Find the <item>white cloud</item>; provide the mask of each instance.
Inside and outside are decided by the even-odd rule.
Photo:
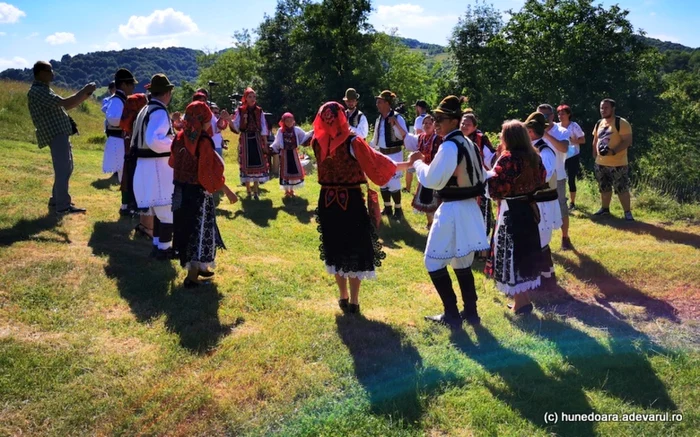
[[[0,23],[6,24],[9,23],[14,23],[18,22],[21,17],[27,17],[25,12],[10,4],[2,2],[0,2]]]
[[[10,68],[17,68],[21,69],[30,67],[30,63],[25,59],[21,57],[16,56],[12,58],[0,58],[0,71]]]
[[[654,38],[659,40],[664,41],[675,43],[681,43],[681,39],[677,37],[669,35],[663,34],[647,34],[646,36],[650,38]]]
[[[45,41],[51,45],[60,45],[70,43],[75,43],[76,41],[74,33],[64,32],[57,32],[52,35],[46,37]]]
[[[0,32],[0,38],[2,36],[6,36],[6,33],[4,32]]]
[[[122,49],[121,45],[119,43],[115,42],[109,42],[105,44],[93,44],[90,46],[92,49],[104,51],[117,51]]]
[[[168,36],[198,32],[198,27],[191,17],[171,8],[163,10],[157,10],[148,16],[131,16],[126,24],[119,26],[119,32],[125,39],[158,36]]]
[[[27,39],[31,39],[35,38],[40,35],[39,34],[38,32],[34,32],[30,34],[25,38]]]
[[[179,47],[181,44],[178,38],[170,38],[159,41],[152,42],[137,46],[139,48],[160,48]]]
[[[458,20],[459,15],[438,15],[428,14],[422,6],[413,4],[406,3],[391,6],[383,5],[378,6],[376,12],[376,19],[379,24],[390,27],[396,27],[400,30],[403,28],[411,28],[413,29],[422,28],[429,32],[431,30],[427,28],[435,27],[452,29]]]
[[[655,12],[651,12],[649,15],[652,17],[656,17],[657,13]]]

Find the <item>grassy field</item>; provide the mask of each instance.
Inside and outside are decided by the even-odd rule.
[[[90,103],[76,118],[83,133],[75,142],[75,170],[70,187],[75,202],[89,213],[57,220],[45,208],[52,185],[50,153],[31,144],[30,126],[22,113],[22,85],[0,83],[0,334],[0,435],[73,435],[494,436],[693,436],[700,427],[700,206],[677,206],[646,193],[633,199],[637,223],[622,222],[620,206],[615,200],[612,218],[596,221],[589,216],[598,207],[594,185],[584,181],[570,231],[576,251],[561,252],[556,232],[553,246],[559,289],[536,295],[536,313],[523,319],[509,316],[504,298],[474,265],[483,327],[455,332],[426,323],[422,316],[440,311],[440,302],[421,263],[425,240],[424,217],[409,213],[406,226],[385,222],[380,231],[387,255],[377,281],[365,282],[361,296],[363,316],[347,317],[339,312],[333,278],[325,274],[318,252],[319,238],[313,214],[319,189],[313,174],[297,199],[285,201],[275,180],[265,185],[261,200],[219,205],[218,220],[228,249],[218,255],[215,284],[192,292],[181,287],[185,272],[175,263],[160,263],[148,258],[149,242],[132,237],[135,221],[118,219],[119,192],[109,176],[101,174],[102,146],[96,141],[101,125],[97,103]],[[545,422],[545,412],[617,414],[682,414],[682,421],[628,422]],[[228,153],[226,174],[232,187],[238,185],[234,156]]]

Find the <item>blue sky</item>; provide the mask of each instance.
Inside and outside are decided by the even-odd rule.
[[[167,2],[153,2],[140,0],[121,0],[117,2],[99,2],[92,0],[60,0],[60,7],[45,6],[48,2],[33,0],[8,0],[0,3],[0,70],[12,67],[28,67],[37,59],[60,59],[61,55],[138,47],[157,47],[182,46],[199,49],[217,50],[231,46],[233,32],[244,28],[255,29],[265,14],[273,14],[277,0],[255,0],[195,3],[182,0],[171,0]],[[428,2],[417,0],[374,0],[371,22],[378,30],[396,29],[400,35],[431,43],[446,44],[452,28],[472,1],[432,0]],[[636,28],[645,30],[649,36],[700,48],[700,0],[600,0],[606,6],[616,3],[630,11],[629,19]],[[519,9],[524,0],[491,0],[498,10]]]

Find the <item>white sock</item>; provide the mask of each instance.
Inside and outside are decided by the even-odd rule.
[[[122,204],[121,206],[121,210],[125,210],[127,209],[127,205],[126,204]]]
[[[158,249],[161,250],[165,250],[169,249],[172,245],[172,242],[170,241],[165,243],[159,242],[158,245]]]
[[[159,237],[155,236],[154,235],[152,242],[154,244],[152,245],[157,247],[159,244]]]
[[[384,206],[386,207],[390,207],[392,206],[391,202],[384,202]]]

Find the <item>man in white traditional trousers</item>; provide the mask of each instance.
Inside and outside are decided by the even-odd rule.
[[[105,106],[106,124],[105,132],[107,137],[103,158],[103,173],[112,173],[117,172],[119,181],[121,182],[123,171],[124,161],[126,153],[123,135],[124,134],[120,126],[122,114],[126,101],[127,97],[133,93],[137,82],[132,73],[128,69],[120,68],[115,74],[114,78],[115,88],[115,92],[107,101]],[[122,192],[122,198],[121,207],[119,211],[120,216],[131,216],[132,212],[128,208],[124,192]]]
[[[400,125],[404,132],[409,131],[402,116],[392,109],[397,95],[386,89],[376,96],[376,105],[380,115],[377,119],[375,125],[374,136],[370,145],[384,155],[398,163],[403,161],[403,148],[404,144],[401,130],[395,124]],[[383,215],[398,221],[403,219],[403,211],[401,205],[401,180],[403,172],[397,170],[393,178],[386,184],[380,190],[384,204]],[[394,210],[392,215],[392,199],[394,203]]]
[[[360,96],[354,88],[347,89],[343,100],[347,108],[346,111],[346,115],[350,128],[352,134],[365,140],[369,132],[368,121],[364,113],[357,108],[358,101]]]
[[[164,74],[155,74],[146,88],[152,93],[149,104],[141,110],[136,119],[132,139],[132,147],[137,146],[137,162],[134,176],[133,189],[138,208],[148,215],[154,215],[153,240],[153,250],[151,254],[159,260],[166,260],[174,258],[172,247],[173,224],[172,197],[174,189],[173,180],[173,170],[168,163],[174,136],[167,107],[171,99],[174,86]]]
[[[425,265],[444,306],[444,314],[426,316],[426,320],[457,328],[465,321],[473,326],[481,323],[477,310],[477,297],[474,279],[471,268],[475,252],[490,248],[483,217],[476,198],[485,194],[485,174],[478,149],[459,129],[462,112],[459,97],[447,96],[434,111],[434,116],[437,133],[443,137],[443,142],[429,166],[424,163],[420,152],[415,152],[410,155],[408,163],[416,169],[416,177],[422,186],[435,190],[442,202],[435,213],[433,224],[430,230],[424,256]],[[456,297],[447,268],[448,263],[453,267],[460,287],[465,310],[459,312]]]
[[[541,271],[543,278],[554,279],[554,267],[551,252],[549,245],[552,237],[552,230],[562,228],[562,216],[558,200],[557,185],[557,158],[555,150],[543,137],[549,122],[543,114],[536,112],[527,117],[525,124],[534,147],[539,151],[541,159],[546,171],[546,178],[547,186],[542,190],[535,193],[535,198],[540,214],[539,230],[540,236],[542,269]]]

